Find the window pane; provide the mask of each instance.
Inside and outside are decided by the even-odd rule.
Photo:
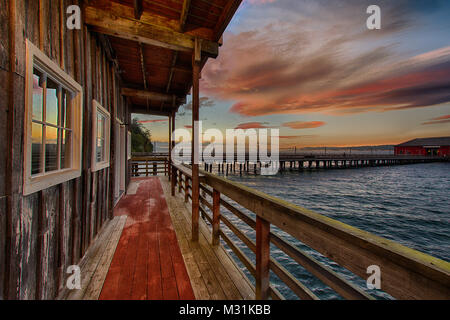
[[[97,137],[100,138],[104,138],[105,136],[105,118],[101,113],[97,113]]]
[[[97,139],[96,154],[96,161],[99,162],[103,162],[105,158],[104,155],[104,151],[105,147],[104,140],[100,138]]]
[[[70,119],[71,115],[71,104],[72,94],[69,90],[63,89],[62,94],[62,108],[61,113],[62,111],[62,117],[61,115],[62,122],[61,126],[65,128],[72,129],[71,127],[71,123]]]
[[[62,134],[61,151],[61,169],[65,169],[70,168],[71,150],[71,132],[66,130],[62,130]]]
[[[35,120],[42,121],[43,107],[43,93],[44,79],[43,75],[39,70],[35,69],[34,68],[33,75],[33,90],[32,105],[33,103],[32,110],[32,118]]]
[[[61,119],[62,123],[59,125],[62,127],[66,127],[66,108],[67,110],[66,101],[66,90],[64,89],[62,90],[61,99]]]
[[[58,107],[58,84],[49,78],[47,79],[46,112],[46,122],[51,124],[58,125],[59,112]]]
[[[57,138],[58,129],[51,127],[47,126],[46,129],[46,146],[45,151],[46,149],[45,156],[45,172],[57,170],[57,162],[58,136]]]
[[[41,172],[41,161],[42,157],[41,152],[42,144],[43,130],[43,126],[40,124],[32,123],[32,145],[31,168],[31,174],[33,175],[37,174]]]

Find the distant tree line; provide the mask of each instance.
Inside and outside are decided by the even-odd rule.
[[[141,123],[139,123],[137,119],[133,119],[130,127],[132,136],[132,153],[139,152],[153,153],[153,145],[151,139],[151,134],[150,130],[146,129]]]

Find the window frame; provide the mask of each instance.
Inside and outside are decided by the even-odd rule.
[[[69,75],[47,56],[28,39],[26,41],[26,62],[25,85],[25,99],[24,148],[23,195],[29,195],[73,179],[80,177],[82,169],[82,159],[81,155],[82,145],[83,92],[81,86]],[[69,168],[60,169],[48,172],[44,171],[38,174],[32,175],[32,150],[33,98],[33,79],[35,66],[39,70],[48,74],[53,81],[72,92],[70,113],[71,111],[71,141],[70,164]],[[58,112],[61,117],[60,107],[61,107],[59,98]],[[45,159],[45,148],[43,156]],[[57,155],[60,156],[59,150]]]
[[[91,167],[91,171],[94,172],[110,167],[110,142],[111,122],[111,118],[110,114],[99,102],[94,99],[92,105],[92,148]],[[105,157],[103,161],[99,162],[97,160],[97,126],[97,116],[100,112],[105,118],[105,127],[104,148],[104,152]]]

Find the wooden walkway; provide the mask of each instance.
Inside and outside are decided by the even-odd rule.
[[[128,217],[102,290],[99,300],[191,300],[195,298],[188,274],[177,241],[160,182],[158,178],[132,180],[128,193],[119,203],[115,211],[115,215],[124,215]]]

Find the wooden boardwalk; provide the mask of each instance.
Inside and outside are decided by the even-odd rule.
[[[116,209],[115,215],[124,215],[128,217],[113,259],[100,296],[100,300],[191,300],[195,298],[188,274],[178,244],[159,179],[155,178],[133,180],[130,186],[128,194],[121,200]]]

